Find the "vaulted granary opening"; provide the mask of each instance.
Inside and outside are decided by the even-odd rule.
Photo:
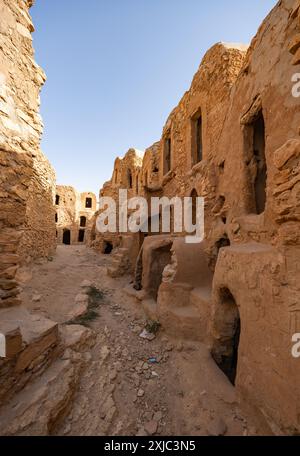
[[[192,151],[192,165],[194,165],[202,161],[203,157],[203,141],[202,134],[203,136],[202,129],[203,128],[201,110],[200,110],[192,117],[191,122],[191,131],[192,135],[191,139]]]
[[[105,241],[103,247],[103,253],[107,255],[111,254],[111,253],[113,249],[113,244],[111,242],[107,241]]]
[[[88,208],[92,208],[92,198],[86,198],[86,200],[85,207]]]
[[[246,125],[245,132],[245,143],[249,175],[251,181],[251,185],[253,185],[253,191],[254,209],[257,214],[261,214],[265,211],[266,199],[267,172],[267,168],[265,152],[265,123],[262,109],[260,109],[251,122]]]
[[[171,141],[171,137],[169,136],[165,138],[164,143],[164,149],[163,153],[164,163],[164,174],[167,174],[171,169],[171,152],[172,152],[171,148],[172,146]]]
[[[152,258],[150,270],[150,284],[149,288],[151,289],[153,299],[157,300],[159,288],[162,282],[162,277],[164,269],[167,265],[171,263],[172,256],[171,251],[172,243],[164,246],[157,249],[153,250],[152,254]]]
[[[60,201],[60,196],[58,195],[56,195],[55,202],[56,205],[59,205]]]
[[[55,221],[57,224],[58,220],[58,215],[56,212],[55,217]]]
[[[85,230],[81,229],[80,228],[78,235],[78,242],[82,243],[83,241],[84,243],[85,235]]]
[[[218,366],[228,378],[233,385],[235,384],[238,361],[238,353],[240,337],[241,325],[239,310],[234,297],[228,288],[222,288],[219,292],[219,297],[213,323],[214,333],[214,341],[211,353],[213,358]]]
[[[72,244],[71,243],[71,234],[70,230],[66,229],[63,232],[63,244],[68,245]]]
[[[80,219],[80,227],[86,227],[86,220],[87,220],[85,216],[81,216]]]

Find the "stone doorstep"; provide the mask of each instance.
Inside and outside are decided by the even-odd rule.
[[[11,334],[7,339],[12,355],[15,356],[19,354],[15,368],[16,372],[21,372],[30,366],[32,362],[50,349],[58,344],[59,337],[58,332],[58,324],[41,316],[32,314],[22,307],[0,310],[0,332],[4,329],[4,334]]]

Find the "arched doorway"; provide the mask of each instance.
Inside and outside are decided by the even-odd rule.
[[[66,229],[63,232],[63,244],[68,245],[72,244],[71,243],[71,234],[70,230]]]
[[[233,385],[235,384],[238,361],[238,353],[240,337],[241,327],[240,315],[238,307],[234,297],[228,288],[221,288],[219,291],[218,302],[215,310],[213,322],[213,328],[214,340],[211,353],[213,358],[218,366],[228,378]]]

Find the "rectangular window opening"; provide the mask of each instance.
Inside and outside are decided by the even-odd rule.
[[[192,139],[191,144],[192,142],[192,166],[193,166],[202,161],[203,157],[203,125],[201,111],[198,111],[198,113],[194,115],[191,121]]]
[[[171,141],[171,137],[167,137],[164,142],[164,174],[167,174],[171,169],[171,154],[172,150],[171,149],[172,145]]]

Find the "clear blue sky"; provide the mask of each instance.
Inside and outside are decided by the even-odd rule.
[[[218,41],[249,43],[263,19],[275,4],[276,0],[58,0],[37,0],[31,11],[36,29],[34,40],[37,61],[47,73],[47,81],[41,93],[42,102],[41,111],[45,125],[42,149],[56,169],[58,184],[74,185],[79,191],[93,191],[97,194],[103,183],[110,178],[115,157],[124,155],[129,147],[144,149],[159,139],[166,118],[188,88],[206,50]]]

